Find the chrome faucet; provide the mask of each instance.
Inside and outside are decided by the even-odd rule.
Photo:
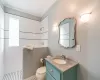
[[[65,60],[66,58],[66,56],[65,55],[61,55],[61,58]]]

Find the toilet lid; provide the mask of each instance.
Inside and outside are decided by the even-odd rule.
[[[40,67],[39,69],[38,67],[37,73],[42,74],[46,72],[46,67]]]

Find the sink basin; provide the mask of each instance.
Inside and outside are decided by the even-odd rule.
[[[53,59],[53,63],[54,62],[58,64],[66,64],[66,61],[62,59]]]

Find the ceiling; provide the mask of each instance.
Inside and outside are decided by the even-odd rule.
[[[3,0],[3,4],[8,7],[11,8],[21,11],[27,13],[40,17],[42,17],[45,12],[57,1],[55,0]]]

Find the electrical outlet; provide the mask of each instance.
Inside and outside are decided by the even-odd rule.
[[[76,51],[79,52],[81,51],[81,46],[80,45],[76,45]]]

